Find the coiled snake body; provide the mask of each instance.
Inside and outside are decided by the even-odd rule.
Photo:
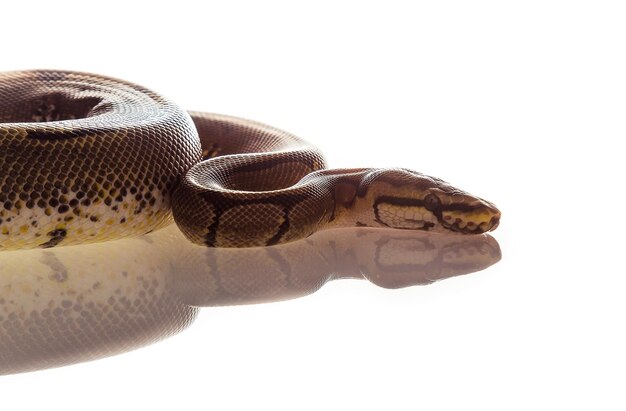
[[[24,71],[0,73],[0,249],[31,248],[94,242],[146,233],[167,225],[172,216],[187,238],[196,243],[222,247],[242,247],[277,244],[305,237],[321,229],[342,226],[374,226],[481,234],[498,226],[500,214],[493,204],[457,189],[439,179],[404,169],[371,169],[327,170],[322,156],[313,146],[290,134],[262,124],[232,117],[196,112],[188,113],[158,94],[132,83],[97,75],[64,71]]]

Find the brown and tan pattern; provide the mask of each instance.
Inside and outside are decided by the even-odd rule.
[[[166,99],[148,90],[129,83],[96,75],[68,72],[31,71],[0,73],[0,249],[48,247],[100,241],[132,235],[139,235],[163,226],[171,221],[171,192],[181,175],[200,158],[200,147],[196,131],[187,113]]]
[[[243,247],[279,244],[308,236],[325,228],[364,226],[478,234],[494,229],[499,223],[500,213],[493,204],[455,188],[442,180],[405,169],[325,169],[324,157],[314,147],[290,134],[266,125],[234,117],[204,113],[190,112],[200,136],[205,157],[215,154],[219,157],[206,159],[192,167],[183,179],[173,198],[173,208],[175,220],[185,235],[195,243],[221,247]]]
[[[455,188],[441,180],[405,169],[371,169],[327,170],[323,157],[313,146],[290,134],[262,124],[233,117],[194,112],[190,116],[172,102],[151,91],[128,82],[85,73],[50,71],[26,71],[0,74],[0,249],[32,248],[93,242],[147,233],[168,224],[172,215],[186,237],[195,243],[220,247],[244,247],[279,244],[306,237],[317,231],[334,227],[359,226],[383,227],[478,234],[494,229],[498,225],[500,213],[492,204]]]

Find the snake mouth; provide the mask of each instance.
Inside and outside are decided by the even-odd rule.
[[[491,218],[488,222],[483,222],[479,224],[472,221],[463,221],[458,219],[452,223],[449,222],[444,219],[441,223],[443,227],[451,231],[460,233],[465,234],[480,234],[495,230],[498,226],[500,221],[500,216],[496,215]]]

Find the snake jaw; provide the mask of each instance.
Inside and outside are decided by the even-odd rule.
[[[495,229],[499,224],[501,214],[497,207],[492,203],[454,187],[443,180],[434,179],[435,186],[425,190],[422,199],[424,206],[432,212],[437,218],[438,223],[431,231],[452,232],[464,234],[481,234]]]
[[[473,201],[452,202],[446,206],[442,206],[439,220],[443,228],[450,231],[466,234],[481,234],[495,229],[498,227],[501,215],[500,211],[491,203],[479,198],[473,198]],[[471,196],[465,195],[466,199]]]

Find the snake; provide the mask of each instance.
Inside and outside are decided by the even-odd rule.
[[[0,375],[26,372],[67,365],[118,355],[163,340],[188,328],[197,318],[199,307],[246,305],[280,301],[304,297],[319,290],[326,282],[344,279],[365,279],[378,287],[397,288],[428,284],[443,279],[482,270],[498,262],[501,256],[498,244],[492,236],[431,235],[422,231],[372,228],[348,228],[320,231],[307,238],[270,247],[236,248],[211,248],[189,243],[174,223],[161,230],[142,236],[70,247],[6,251],[0,254]]]
[[[315,146],[289,133],[261,123],[230,116],[185,110],[164,96],[134,83],[98,74],[57,70],[26,70],[0,73],[0,250],[42,248],[98,242],[145,234],[163,228],[174,220],[186,238],[196,244],[212,247],[251,247],[276,245],[308,237],[317,231],[341,227],[380,227],[466,234],[480,234],[497,228],[501,213],[494,204],[457,188],[440,179],[404,168],[375,168],[329,169],[323,155]]]

